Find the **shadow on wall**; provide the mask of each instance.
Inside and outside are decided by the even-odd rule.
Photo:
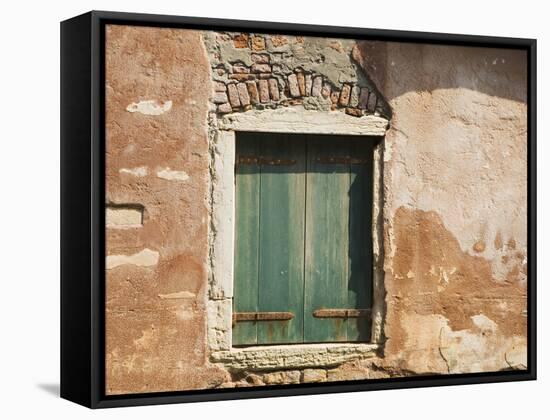
[[[519,50],[422,44],[415,44],[373,41],[359,41],[353,51],[353,57],[361,65],[388,102],[410,91],[420,92],[425,91],[429,92],[438,89],[464,88],[498,97],[526,103],[527,99],[527,52]]]

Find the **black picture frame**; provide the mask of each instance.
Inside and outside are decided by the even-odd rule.
[[[536,40],[511,38],[294,24],[96,11],[92,11],[61,23],[61,300],[61,397],[91,408],[99,408],[219,400],[423,387],[531,380],[536,378]],[[104,315],[105,271],[105,117],[104,33],[106,24],[119,24],[194,29],[261,32],[405,42],[517,49],[526,50],[528,59],[528,144],[527,149],[528,175],[528,280],[527,297],[528,319],[528,370],[433,376],[421,376],[361,381],[272,386],[252,388],[201,390],[105,396],[105,319]]]

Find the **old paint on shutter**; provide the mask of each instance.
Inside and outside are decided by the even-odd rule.
[[[261,155],[264,162],[273,162],[273,164],[263,163],[261,169],[259,285],[259,310],[267,312],[287,311],[294,314],[294,318],[287,321],[267,321],[258,323],[258,344],[293,343],[303,342],[303,287],[304,265],[304,223],[305,201],[305,142],[303,137],[265,134],[256,136],[261,145]]]
[[[260,181],[260,166],[253,164],[242,165],[238,164],[240,158],[244,156],[256,156],[259,152],[259,144],[255,138],[244,135],[237,137],[235,180],[235,203],[236,201],[234,284],[234,299],[233,312],[258,312],[259,217]],[[233,345],[249,345],[257,343],[257,322],[238,322],[233,325]]]
[[[348,261],[349,197],[350,175],[349,164],[322,163],[331,157],[347,157],[349,150],[347,139],[316,136],[309,139],[307,146],[306,224],[305,260],[306,264],[305,275],[304,342],[347,341],[347,328],[345,318],[317,318],[312,315],[315,310],[326,308],[346,308],[348,304]]]
[[[350,184],[349,197],[350,201],[349,240],[349,260],[348,271],[349,275],[348,294],[348,304],[350,308],[365,309],[370,309],[372,305],[372,215],[373,167],[373,153],[374,139],[354,138],[350,140],[350,155],[364,163],[350,165]],[[351,318],[347,319],[347,335],[348,341],[370,341],[371,319],[370,313],[368,317]]]

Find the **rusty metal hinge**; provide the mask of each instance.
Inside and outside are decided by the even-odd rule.
[[[236,322],[249,321],[286,321],[290,320],[294,318],[294,314],[290,312],[238,312],[233,314],[233,326]]]
[[[370,316],[371,309],[318,309],[313,312],[313,316],[317,318],[361,318]]]
[[[351,157],[349,156],[343,156],[339,157],[318,157],[316,160],[317,163],[326,164],[366,164],[370,162],[370,160]]]
[[[270,159],[265,157],[251,156],[240,156],[237,160],[237,165],[260,165],[283,166],[295,165],[297,161],[294,159]]]

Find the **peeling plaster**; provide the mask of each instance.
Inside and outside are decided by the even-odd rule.
[[[189,179],[189,175],[184,171],[180,171],[172,170],[168,167],[167,168],[157,171],[157,176],[160,178],[168,180],[181,181],[185,181]]]
[[[132,175],[136,177],[144,177],[148,175],[148,169],[146,166],[131,168],[121,168],[118,173]]]
[[[106,269],[109,270],[126,264],[139,266],[144,267],[153,266],[157,264],[159,259],[159,252],[151,250],[146,248],[138,253],[130,255],[108,255],[106,259]]]
[[[195,298],[197,294],[187,291],[179,291],[181,292],[177,292],[166,294],[159,294],[158,297],[162,299],[188,299]]]
[[[163,114],[169,111],[172,107],[172,101],[168,101],[161,103],[156,100],[144,100],[146,101],[135,102],[128,105],[126,109],[129,112],[133,113],[137,112],[146,115],[152,115],[154,116]]]

